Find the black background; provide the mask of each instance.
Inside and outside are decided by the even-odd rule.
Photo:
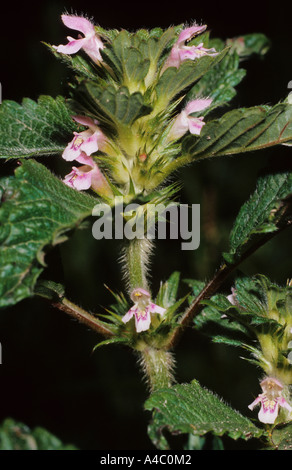
[[[150,449],[152,445],[146,432],[149,415],[142,410],[147,393],[132,352],[117,346],[110,346],[91,353],[99,337],[39,300],[29,299],[0,313],[0,341],[2,345],[2,364],[0,368],[0,387],[1,393],[0,422],[8,416],[34,427],[43,426],[66,442],[73,443],[81,449],[100,450]],[[3,99],[20,100],[25,96],[35,99],[41,94],[56,95],[63,92],[69,75],[42,43],[62,44],[70,32],[61,24],[60,15],[65,11],[88,15],[104,28],[124,28],[132,30],[197,21],[208,24],[212,37],[227,38],[254,32],[264,32],[271,40],[272,47],[263,61],[256,57],[243,64],[249,73],[238,87],[238,95],[233,103],[234,107],[276,103],[286,97],[288,81],[292,80],[291,59],[291,16],[288,11],[288,2],[264,1],[218,2],[212,1],[156,2],[122,2],[46,1],[40,2],[6,3],[1,9],[1,79]],[[153,291],[157,290],[161,278],[165,279],[175,270],[181,271],[183,277],[209,279],[219,264],[221,251],[228,248],[228,232],[240,207],[254,187],[258,172],[271,162],[289,164],[290,148],[284,147],[246,156],[205,162],[179,174],[184,184],[180,202],[200,203],[202,212],[201,245],[194,253],[182,252],[176,242],[158,242],[152,265]],[[113,301],[104,285],[123,290],[118,259],[120,246],[114,241],[93,241],[90,232],[77,232],[67,243],[48,254],[46,277],[66,284],[68,296],[85,308],[98,312]],[[258,379],[260,372],[239,357],[239,352],[222,346],[217,346],[194,332],[187,332],[177,351],[177,379],[182,382],[196,378],[203,385],[216,392],[241,412],[251,417],[257,417],[246,409],[259,390]],[[291,274],[291,230],[280,235],[240,267],[245,274],[263,273],[283,284]],[[253,448],[253,442],[232,442],[226,438],[225,448]],[[2,164],[2,175],[12,172],[11,165]],[[224,287],[229,293],[232,277]]]

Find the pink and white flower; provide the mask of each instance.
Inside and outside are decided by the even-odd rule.
[[[84,17],[80,17],[73,15],[62,15],[61,17],[64,25],[71,29],[76,30],[81,32],[84,36],[83,38],[80,34],[77,40],[69,36],[67,38],[69,42],[65,45],[53,46],[57,52],[67,54],[73,54],[77,52],[82,49],[87,53],[94,62],[98,63],[102,61],[100,50],[104,48],[104,46],[100,38],[97,34],[94,26],[89,20]]]
[[[172,127],[169,134],[168,139],[171,140],[176,140],[182,137],[188,131],[192,134],[199,135],[204,124],[203,117],[195,117],[191,116],[192,113],[199,112],[203,110],[208,107],[212,103],[212,99],[202,98],[201,99],[191,100],[187,105],[182,111],[175,119]]]
[[[178,68],[182,62],[188,59],[193,60],[200,57],[204,55],[209,55],[214,56],[218,54],[214,48],[208,49],[204,48],[202,42],[196,46],[187,46],[186,42],[191,40],[194,37],[200,34],[205,30],[207,26],[205,25],[200,26],[195,24],[191,27],[183,29],[180,34],[177,41],[172,48],[170,54],[163,67],[163,71],[169,67],[174,67]]]
[[[283,385],[279,380],[271,377],[266,377],[260,384],[263,392],[247,407],[252,410],[256,405],[260,404],[261,406],[258,416],[259,420],[264,423],[269,424],[273,424],[278,416],[279,408],[280,407],[287,409],[291,414],[292,408],[282,396]]]
[[[92,188],[96,192],[101,195],[110,195],[109,192],[111,192],[108,184],[104,176],[95,162],[92,157],[82,154],[76,159],[79,163],[83,163],[83,165],[79,167],[72,166],[72,171],[67,175],[65,177],[63,181],[66,185],[79,191],[86,190]]]
[[[98,150],[102,150],[106,141],[106,137],[102,132],[97,125],[97,121],[92,120],[91,118],[79,116],[76,116],[72,118],[80,124],[84,126],[88,127],[88,129],[84,131],[80,132],[74,132],[74,137],[72,141],[68,144],[63,153],[62,156],[66,161],[71,161],[76,160],[83,154],[89,156],[94,153]]]
[[[135,321],[135,326],[137,332],[145,331],[149,329],[151,322],[151,313],[157,313],[161,315],[165,313],[166,309],[159,306],[152,302],[151,303],[150,293],[146,290],[142,288],[137,288],[132,291],[131,298],[135,305],[126,313],[122,319],[123,322],[126,323],[131,320],[134,315]]]

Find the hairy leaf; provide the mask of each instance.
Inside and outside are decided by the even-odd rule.
[[[209,432],[219,436],[226,434],[234,439],[242,438],[247,439],[263,435],[263,430],[259,429],[250,421],[221,400],[221,399],[210,391],[204,388],[196,381],[193,381],[189,384],[180,384],[167,389],[162,389],[154,392],[146,402],[144,407],[148,410],[153,411],[153,420],[149,428],[149,435],[153,442],[158,448],[165,449],[169,448],[168,444],[162,433],[165,428],[172,433],[183,433],[203,436]]]
[[[199,139],[193,136],[187,136],[183,143],[183,154],[188,157],[190,161],[217,156],[236,154],[261,149],[275,145],[289,142],[292,138],[292,105],[284,103],[280,103],[272,107],[259,106],[248,108],[241,108],[225,113],[221,118],[208,122],[203,128]]]
[[[70,111],[64,98],[60,96],[56,98],[48,96],[40,96],[37,102],[25,97],[21,104],[7,100],[0,105],[0,158],[6,158],[13,157],[17,158],[22,157],[50,155],[61,153],[72,138],[73,131],[77,129],[77,125],[72,120]]]
[[[68,187],[42,165],[33,160],[25,160],[16,171],[14,176],[0,180],[0,194],[2,202],[0,208],[0,306],[7,306],[16,303],[22,299],[32,295],[35,282],[45,265],[44,260],[45,251],[48,247],[53,246],[64,241],[68,231],[77,227],[83,219],[91,215],[92,209],[98,200]]]

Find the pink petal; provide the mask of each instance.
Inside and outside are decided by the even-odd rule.
[[[87,127],[96,129],[96,125],[99,122],[95,121],[89,117],[85,116],[81,116],[77,115],[72,117],[74,118],[73,119],[80,124]]]
[[[200,99],[198,99],[190,101],[184,109],[185,112],[189,115],[189,114],[203,110],[212,104],[212,99],[202,98]]]
[[[125,323],[127,323],[133,316],[136,311],[136,309],[137,308],[133,307],[122,317],[122,321]]]
[[[96,36],[89,38],[86,39],[86,42],[83,47],[84,51],[90,56],[93,61],[102,61],[102,58],[100,53],[99,50],[104,48],[104,46],[101,40]]]
[[[93,168],[96,165],[92,157],[87,155],[83,152],[81,152],[79,156],[76,159],[76,161],[83,164],[84,165],[89,166]]]
[[[281,399],[279,401],[280,406],[287,409],[290,413],[292,410],[292,408],[282,396]]]
[[[196,135],[200,135],[201,130],[202,128],[205,124],[202,119],[204,118],[189,118],[189,130],[191,134]]]
[[[83,47],[87,40],[85,39],[87,38],[83,38],[81,39],[76,39],[78,40],[73,39],[69,41],[67,45],[60,45],[56,47],[55,47],[57,52],[67,54],[73,54],[77,52]]]
[[[159,306],[153,303],[151,303],[150,306],[151,312],[161,314],[159,315],[163,315],[165,313],[166,309]]]
[[[189,40],[196,35],[199,34],[204,31],[207,27],[207,25],[201,25],[203,26],[195,25],[194,26],[184,29],[180,34],[177,41],[178,44],[184,43],[185,41]]]
[[[135,325],[137,333],[148,330],[150,326],[151,322],[151,318],[150,313],[148,310],[145,310],[145,314],[143,315],[135,314]]]
[[[275,403],[273,407],[267,407],[265,406],[265,402],[262,402],[262,405],[260,410],[258,414],[258,419],[262,422],[268,424],[273,424],[275,421],[278,415],[278,404],[276,400]]]
[[[248,404],[248,408],[251,410],[253,410],[255,406],[259,404],[260,403],[262,399],[262,395],[259,395],[249,406]]]
[[[97,133],[94,133],[93,135],[86,139],[83,143],[80,148],[85,154],[89,156],[90,155],[98,150]]]
[[[81,32],[86,36],[90,35],[91,34],[95,34],[95,31],[94,26],[90,21],[83,17],[79,17],[74,15],[62,15],[61,17],[64,24],[66,26],[71,29],[76,30]]]

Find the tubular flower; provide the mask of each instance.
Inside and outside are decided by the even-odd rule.
[[[157,313],[161,315],[165,313],[166,309],[159,306],[151,302],[150,297],[150,293],[144,289],[140,288],[137,288],[132,291],[131,298],[135,305],[126,313],[122,319],[123,323],[127,323],[134,315],[135,319],[135,323],[136,331],[139,332],[144,331],[149,329],[151,322],[151,313]]]
[[[79,167],[72,167],[72,171],[67,175],[65,177],[63,181],[66,185],[71,187],[79,191],[84,190],[91,188],[98,193],[102,195],[107,195],[109,191],[109,187],[107,182],[104,176],[97,165],[92,158],[84,154],[75,159],[80,163],[83,163],[83,165]]]
[[[190,40],[197,35],[203,32],[208,27],[205,25],[199,26],[195,24],[194,26],[184,29],[180,34],[177,41],[172,48],[169,56],[164,65],[163,70],[169,67],[179,67],[182,62],[188,59],[193,60],[200,57],[204,55],[211,55],[213,56],[218,54],[214,48],[208,49],[204,48],[202,43],[196,46],[187,46],[185,43]]]
[[[74,132],[74,137],[72,141],[68,144],[63,153],[62,156],[66,161],[70,161],[77,160],[81,154],[85,154],[89,156],[98,150],[102,150],[103,147],[106,141],[106,137],[98,127],[97,125],[97,121],[93,121],[92,119],[87,117],[76,116],[72,118],[80,124],[88,127],[88,130],[83,131],[79,133]]]
[[[69,42],[65,45],[53,46],[56,50],[58,52],[66,54],[73,54],[77,52],[82,49],[87,53],[94,62],[98,63],[103,61],[99,50],[105,48],[100,38],[96,33],[94,26],[90,21],[83,17],[79,17],[74,15],[62,15],[62,20],[65,26],[71,29],[79,31],[85,36],[83,38],[80,34],[77,40],[71,37],[67,37]]]
[[[168,139],[171,140],[176,140],[182,137],[188,131],[192,134],[199,135],[203,126],[204,126],[203,117],[194,117],[190,114],[201,111],[206,108],[212,103],[212,99],[205,99],[203,98],[190,101],[180,114],[175,118],[174,122],[169,134]]]
[[[290,413],[292,410],[292,408],[282,396],[283,386],[280,381],[276,379],[271,377],[267,377],[260,383],[263,393],[258,396],[248,407],[251,411],[256,405],[261,404],[261,407],[258,416],[259,420],[264,423],[269,424],[273,424],[278,416],[279,408],[280,407],[287,409]]]

